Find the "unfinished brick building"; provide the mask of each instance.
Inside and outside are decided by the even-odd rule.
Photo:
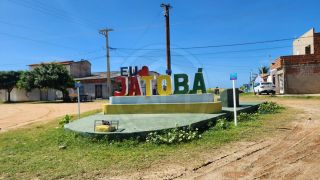
[[[320,33],[315,33],[314,29],[311,29],[297,39],[293,41],[293,55],[287,56],[282,56],[276,59],[274,63],[271,64],[270,72],[270,76],[271,80],[276,86],[276,92],[280,94],[311,94],[320,93]]]

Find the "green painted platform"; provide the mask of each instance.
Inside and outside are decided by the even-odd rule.
[[[65,125],[65,129],[77,132],[86,135],[106,135],[130,137],[135,136],[143,136],[151,132],[178,127],[184,127],[189,126],[201,128],[205,125],[210,121],[215,121],[223,117],[227,117],[231,116],[233,112],[233,108],[227,108],[223,107],[223,112],[216,114],[200,114],[196,113],[162,114],[131,114],[109,115],[105,115],[101,113],[87,117],[77,120]],[[94,121],[96,120],[119,121],[119,131],[113,132],[94,132]],[[255,111],[260,103],[246,103],[237,108],[237,112],[251,112]]]

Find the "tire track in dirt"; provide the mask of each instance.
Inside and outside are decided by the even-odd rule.
[[[186,176],[184,179],[188,178],[189,179],[262,179],[266,178],[271,179],[285,179],[298,178],[296,177],[307,179],[319,179],[320,177],[317,172],[319,172],[320,168],[320,126],[319,119],[320,109],[314,107],[319,107],[320,103],[304,104],[302,100],[298,103],[294,103],[287,100],[286,105],[295,108],[299,107],[303,109],[304,113],[300,114],[297,118],[298,121],[292,130],[290,130],[286,136],[280,140],[271,139],[267,141],[271,144],[270,148],[264,148],[258,153],[246,156],[237,161],[233,160],[230,160],[221,168],[218,163],[214,163],[202,171],[195,175]],[[311,116],[311,118],[305,116]],[[302,118],[303,120],[298,120]],[[307,158],[309,162],[306,161]]]
[[[264,139],[258,142],[237,142],[225,148],[220,149],[220,154],[214,156],[200,166],[194,167],[176,168],[176,171],[163,171],[147,172],[136,174],[126,179],[217,179],[291,179],[295,178],[302,179],[320,179],[320,148],[320,100],[288,99],[275,100],[279,103],[285,106],[299,109],[303,111],[294,118],[292,122],[283,127],[275,128],[282,131],[282,135]],[[175,169],[174,164],[171,169]]]

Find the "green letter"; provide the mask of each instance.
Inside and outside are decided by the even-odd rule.
[[[196,73],[195,74],[194,82],[193,86],[193,90],[190,91],[191,94],[196,94],[198,90],[201,90],[202,93],[206,93],[206,89],[204,80],[202,72],[202,68],[198,68],[198,72]]]
[[[188,82],[188,78],[187,74],[174,74],[174,94],[187,94],[189,90]],[[183,87],[183,90],[180,90],[179,87]],[[180,81],[179,83],[179,79],[182,79],[181,83]]]

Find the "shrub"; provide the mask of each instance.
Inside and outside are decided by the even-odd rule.
[[[278,111],[284,108],[282,107],[276,103],[274,102],[265,102],[261,104],[258,109],[258,113],[262,114],[275,113],[280,112]]]
[[[213,129],[216,130],[224,130],[230,128],[230,122],[228,122],[226,118],[220,118],[222,119],[218,119],[216,124]]]
[[[159,144],[176,144],[178,143],[191,141],[195,139],[201,138],[201,135],[199,135],[198,129],[196,129],[194,130],[189,127],[189,128],[180,129],[176,128],[159,132],[153,132],[148,134],[146,138],[146,142],[150,143]]]
[[[209,88],[207,91],[207,93],[209,93],[213,94],[214,93],[214,89],[213,88]]]
[[[238,116],[238,120],[239,122],[244,121],[252,121],[257,119],[259,115],[260,114],[254,113],[250,114],[252,113],[240,113]]]
[[[59,125],[62,127],[66,124],[67,124],[72,121],[72,116],[67,114],[68,115],[66,115],[59,121]]]

